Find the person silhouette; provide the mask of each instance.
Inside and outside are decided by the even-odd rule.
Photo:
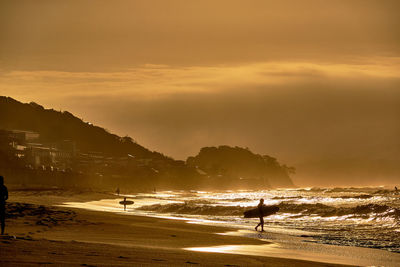
[[[395,194],[398,194],[398,189],[396,185],[395,188]]]
[[[261,226],[261,232],[264,232],[263,228],[264,226],[264,222],[263,215],[264,217],[263,210],[264,204],[264,200],[265,199],[261,198],[259,203],[257,207],[258,207],[259,212],[260,216],[259,219],[260,217],[260,222],[255,228],[256,231],[258,231],[258,227]]]
[[[4,177],[2,176],[0,176],[0,215],[1,231],[1,235],[4,235],[5,223],[5,207],[6,201],[8,198],[8,192],[7,188],[4,184]]]

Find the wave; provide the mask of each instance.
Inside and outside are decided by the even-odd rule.
[[[274,200],[278,200],[293,199],[299,199],[304,197],[302,196],[276,196],[270,199]]]
[[[385,189],[381,189],[376,191],[372,194],[386,194],[384,195],[389,194],[393,194],[394,192],[395,191]]]
[[[368,199],[374,197],[373,195],[367,194],[362,194],[358,195],[350,195],[334,196],[330,196],[327,198],[342,199]],[[311,199],[318,198],[318,196],[310,196],[312,197],[297,195],[299,196],[276,196],[270,199],[275,200],[287,200],[296,199],[307,198]]]
[[[369,192],[374,194],[379,193],[384,193],[382,194],[393,192],[393,191],[381,188],[382,187],[339,187],[329,188],[313,187],[311,188],[303,188],[297,189],[297,191],[302,192],[320,192],[329,193],[350,192],[361,192],[359,193]]]
[[[400,209],[394,208],[387,205],[369,204],[352,207],[335,207],[319,203],[313,204],[296,204],[289,202],[281,202],[278,206],[280,209],[279,213],[287,213],[292,214],[297,217],[306,216],[317,216],[324,217],[341,216],[368,218],[372,217],[376,218],[381,217],[391,217],[396,219],[400,219]],[[189,214],[194,215],[234,216],[243,216],[243,212],[250,209],[249,207],[233,206],[203,205],[194,204],[194,202],[187,202],[185,203],[172,203],[163,205],[159,204],[144,206],[137,209],[141,210],[162,213]]]
[[[351,195],[335,196],[331,198],[351,199],[353,198],[356,199],[368,199],[374,197],[373,195],[367,194],[363,194],[359,195]]]
[[[370,217],[373,213],[374,217],[381,217],[385,216],[393,217],[399,220],[400,216],[400,209],[394,208],[387,205],[371,204],[360,205],[353,207],[337,207],[325,205],[320,203],[312,204],[295,204],[287,202],[283,202],[279,204],[280,212],[287,213],[295,213],[299,215],[317,215],[323,217],[341,216],[345,216],[350,215],[350,217]]]
[[[237,206],[221,206],[201,205],[197,205],[193,204],[186,202],[188,203],[174,203],[162,205],[160,204],[156,204],[147,206],[143,206],[137,209],[147,211],[151,211],[163,213],[189,214],[198,215],[206,215],[229,216],[242,216],[244,211],[248,208]]]
[[[249,201],[252,199],[246,198],[236,198],[229,200],[232,202],[242,202]]]

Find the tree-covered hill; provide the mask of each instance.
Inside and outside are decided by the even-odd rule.
[[[56,142],[67,139],[75,141],[77,148],[81,151],[96,151],[115,156],[130,154],[140,158],[164,159],[167,158],[160,153],[151,151],[136,143],[129,137],[120,137],[114,134],[109,133],[103,128],[85,122],[66,111],[62,112],[51,109],[46,109],[35,103],[22,103],[9,97],[0,96],[0,129],[28,130],[40,133],[40,138],[42,142]]]
[[[225,176],[234,179],[260,180],[260,184],[266,184],[273,187],[292,187],[294,186],[289,176],[290,173],[294,173],[294,168],[288,167],[285,165],[281,165],[275,158],[265,155],[254,154],[248,149],[238,147],[222,146],[217,147],[206,147],[202,148],[197,156],[188,158],[186,163],[190,166],[196,167],[208,174],[216,176]]]

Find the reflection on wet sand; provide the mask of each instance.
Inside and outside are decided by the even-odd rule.
[[[366,248],[350,247],[328,246],[321,246],[317,244],[295,242],[295,244],[289,245],[284,243],[273,243],[269,242],[262,245],[229,245],[202,247],[192,247],[184,248],[184,250],[208,253],[218,253],[233,254],[255,256],[293,259],[310,261],[323,262],[335,264],[353,265],[360,266],[369,266],[373,265],[382,266],[398,266],[399,258],[398,256],[386,251],[374,250]]]
[[[279,244],[269,242],[264,245],[229,245],[219,246],[201,247],[197,247],[183,248],[186,250],[200,252],[224,253],[231,254],[235,254],[257,256],[263,256],[283,258],[289,258],[302,260],[315,261],[322,261],[331,263],[342,264],[358,264],[363,262],[357,262],[352,258],[344,256],[322,254],[313,252],[308,252],[303,250],[299,251],[292,249],[286,249]]]
[[[201,252],[226,253],[235,254],[251,255],[258,256],[265,256],[269,254],[273,253],[274,249],[278,248],[279,247],[275,244],[271,243],[263,245],[226,245],[220,246],[202,247],[198,247],[184,248],[185,250]]]

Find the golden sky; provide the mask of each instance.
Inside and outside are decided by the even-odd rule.
[[[15,0],[0,2],[0,94],[10,96],[25,102],[35,101],[49,108],[69,111],[84,119],[104,127],[120,135],[128,134],[145,146],[180,159],[196,153],[203,146],[223,144],[245,146],[256,152],[273,155],[287,164],[297,166],[299,184],[330,173],[334,176],[342,175],[345,182],[352,176],[357,183],[370,175],[374,182],[390,182],[400,175],[400,108],[400,36],[399,1],[369,0],[322,1],[214,0],[193,1],[181,0],[130,0],[28,1]]]

